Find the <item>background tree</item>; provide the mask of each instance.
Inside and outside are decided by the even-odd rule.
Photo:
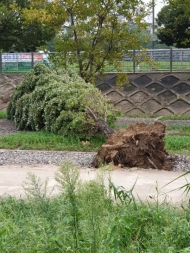
[[[142,41],[146,40],[144,36],[142,36],[142,30],[146,28],[144,18],[147,14],[145,4],[140,0],[116,0],[63,0],[42,1],[33,1],[33,10],[25,10],[24,14],[28,21],[36,19],[45,24],[51,20],[59,25],[61,20],[63,25],[56,39],[56,51],[60,53],[59,63],[63,65],[66,61],[70,64],[75,64],[79,70],[80,76],[87,82],[92,81],[95,74],[103,72],[107,64],[108,65],[115,66],[118,72],[122,69],[119,62],[123,59],[124,55],[128,54],[129,50],[141,48]]]
[[[189,0],[185,1],[179,0],[172,0],[174,1],[169,1],[167,5],[163,7],[159,13],[158,12],[157,22],[158,26],[157,35],[163,44],[164,43],[169,46],[174,46],[178,48],[186,48],[190,47],[190,29],[189,31],[190,23],[190,13],[189,8],[190,2]]]
[[[23,14],[23,10],[27,9],[30,10],[30,0],[1,0],[0,3],[0,49],[4,51],[9,51],[13,44],[16,51],[35,51],[37,47],[45,45],[47,41],[54,37],[56,32],[55,27],[43,24],[39,21],[35,19],[34,20],[27,22]]]

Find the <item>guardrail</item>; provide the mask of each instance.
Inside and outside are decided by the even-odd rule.
[[[146,72],[151,72],[164,71],[169,72],[190,71],[190,49],[155,49],[153,50],[140,51],[138,50],[130,50],[128,56],[124,57],[121,63],[123,72],[131,73]],[[47,54],[35,52],[33,53],[0,53],[0,73],[21,73],[26,72],[33,68],[36,63],[41,63],[49,66],[53,66],[50,60],[49,56],[54,53]],[[107,65],[105,70],[108,72],[117,72],[117,70],[112,66]]]

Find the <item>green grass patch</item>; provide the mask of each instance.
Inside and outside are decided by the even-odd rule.
[[[47,132],[19,132],[19,133],[6,136],[0,138],[0,149],[10,149],[33,150],[39,150],[66,151],[64,150],[71,151],[75,151],[94,152],[98,151],[98,150],[103,143],[105,143],[106,139],[102,134],[98,135],[87,140],[82,140],[78,138],[74,138],[70,136],[64,136]],[[166,135],[164,139],[165,145],[166,150],[170,153],[182,153],[186,155],[190,155],[190,126],[168,126],[166,129]]]
[[[0,231],[0,252],[7,253],[29,252],[52,253],[60,253],[64,252],[73,253],[141,253],[158,253],[162,252],[167,253],[186,253],[190,251],[189,243],[190,237],[189,232],[190,206],[183,204],[183,209],[178,208],[169,204],[165,201],[158,203],[157,197],[146,203],[136,201],[133,195],[133,189],[126,189],[116,186],[109,180],[104,177],[105,173],[99,174],[97,178],[88,182],[79,182],[79,169],[67,164],[63,164],[56,176],[56,180],[60,186],[61,191],[59,195],[49,196],[47,189],[47,182],[42,182],[35,175],[29,174],[24,186],[27,197],[23,199],[17,199],[12,197],[0,198],[0,218],[1,222]]]
[[[162,121],[167,120],[190,120],[190,116],[184,115],[172,115],[168,116],[164,116],[160,117],[159,121],[160,120]]]
[[[187,137],[185,136],[190,136],[190,126],[167,126],[166,129],[166,135],[174,136],[178,135],[176,136],[182,136]]]
[[[5,119],[6,117],[6,112],[2,111],[0,111],[0,119]]]
[[[168,137],[166,134],[165,139],[165,146],[166,150],[170,153],[180,153],[186,155],[190,155],[190,136],[186,136],[172,135],[173,136],[168,135]]]
[[[102,135],[97,135],[96,138],[90,138],[87,140],[80,140],[79,138],[67,137],[56,134],[45,132],[21,132],[19,133],[2,137],[0,139],[0,148],[7,149],[20,149],[31,150],[29,149],[36,150],[55,150],[62,151],[60,150],[75,151],[97,151],[101,145],[105,142],[105,137]]]
[[[165,146],[166,150],[170,153],[178,153],[186,155],[190,155],[190,126],[167,126],[166,131],[166,135],[164,139],[165,141]]]

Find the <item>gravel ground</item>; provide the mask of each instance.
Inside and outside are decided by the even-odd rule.
[[[92,152],[76,152],[54,151],[43,151],[9,150],[4,150],[0,149],[0,165],[15,164],[27,165],[34,164],[45,164],[60,165],[62,162],[67,160],[76,164],[83,167],[91,167],[91,164],[96,153]],[[169,158],[175,158],[175,162],[173,167],[173,171],[190,171],[190,157],[178,154],[173,155],[169,155]],[[0,119],[0,137],[18,132],[15,127],[14,122],[4,119]],[[147,119],[125,118],[117,118],[117,125],[123,125],[125,124],[129,125],[137,122],[152,123],[156,120],[154,119]],[[190,120],[176,121],[168,120],[163,122],[164,124],[169,125],[190,125]]]
[[[159,116],[158,118],[128,118],[118,117],[116,123],[116,125],[128,125],[133,124],[138,122],[147,123],[147,124],[150,123],[154,123],[155,121],[159,121]],[[190,126],[190,120],[166,120],[164,121],[160,121],[161,122],[168,126],[173,126],[171,125],[180,126]]]

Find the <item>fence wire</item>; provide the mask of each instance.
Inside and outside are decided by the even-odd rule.
[[[190,49],[155,49],[153,50],[140,51],[138,50],[130,50],[127,55],[123,56],[123,61],[120,62],[122,72],[130,73],[147,72],[157,72],[164,71],[169,72],[186,71],[190,71]],[[50,53],[48,54],[36,52],[34,53],[0,53],[0,73],[23,73],[28,71],[33,68],[35,64],[40,63],[44,64],[48,66],[55,66],[51,59],[55,59],[55,57],[51,57],[52,55],[56,55],[56,53]],[[108,72],[117,72],[117,69],[112,65],[108,65],[105,70]]]

